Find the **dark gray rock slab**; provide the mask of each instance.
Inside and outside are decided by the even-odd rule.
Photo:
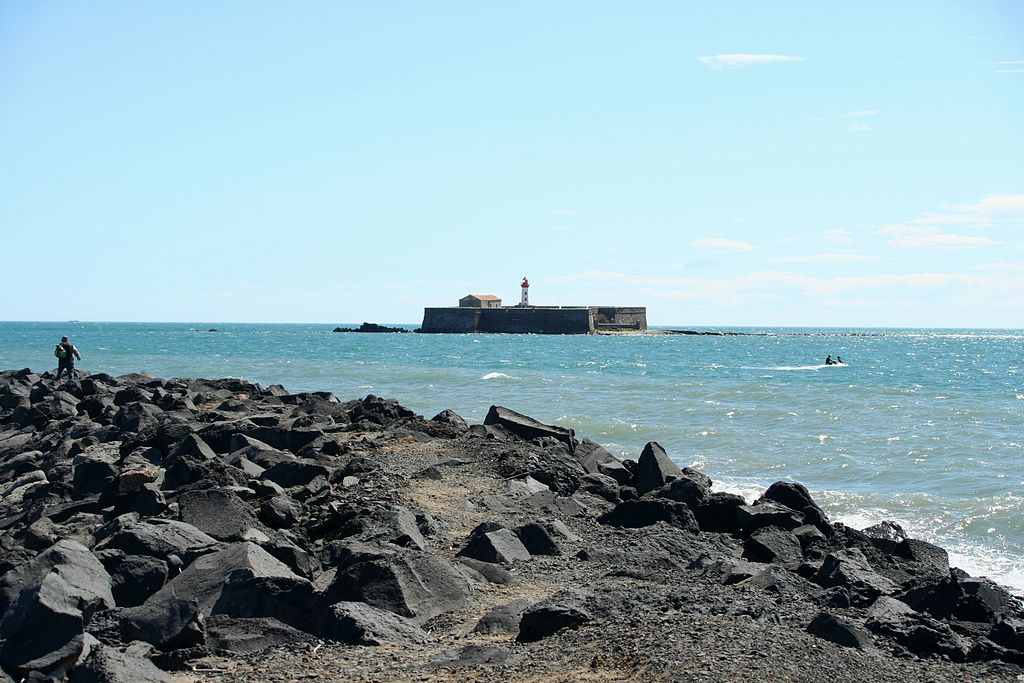
[[[560,520],[548,520],[528,523],[519,526],[515,529],[515,533],[529,553],[533,555],[562,555],[559,539],[570,541],[580,540]]]
[[[424,643],[429,640],[429,636],[413,622],[389,611],[359,602],[338,602],[326,609],[319,632],[321,637],[338,642],[353,645],[413,644]]]
[[[457,649],[449,650],[431,658],[424,668],[428,670],[469,668],[476,669],[483,667],[511,666],[518,658],[513,656],[509,648],[499,645],[484,645],[470,644]]]
[[[892,639],[920,657],[940,656],[959,662],[965,661],[972,648],[969,640],[954,632],[946,622],[927,617],[898,600],[883,595],[871,606],[865,625],[872,632]]]
[[[469,427],[465,419],[450,409],[446,409],[434,416],[430,421],[450,425],[461,431],[467,431]]]
[[[509,564],[530,559],[530,553],[513,531],[506,528],[490,524],[482,524],[472,531],[466,545],[459,551],[458,555],[492,563]]]
[[[710,488],[705,486],[700,482],[687,476],[681,476],[661,488],[654,494],[658,497],[674,500],[685,503],[693,510],[697,509],[708,500],[711,493]]]
[[[243,540],[251,529],[262,529],[262,524],[258,521],[251,507],[237,495],[222,488],[216,488],[184,492],[178,498],[180,520],[221,541],[236,541]]]
[[[868,631],[848,620],[828,612],[822,611],[817,614],[806,628],[807,632],[839,645],[864,651],[874,650],[873,641]]]
[[[660,488],[670,481],[682,477],[683,473],[677,464],[670,459],[663,447],[656,442],[650,442],[645,445],[638,461],[635,477],[635,484],[638,492],[642,495]]]
[[[769,501],[765,501],[752,505],[741,505],[736,508],[737,521],[741,530],[748,533],[767,527],[775,527],[788,530],[794,530],[805,523],[802,513],[780,504]]]
[[[8,670],[24,674],[30,671],[50,672],[73,664],[81,654],[83,646],[84,618],[81,607],[83,595],[79,587],[71,586],[57,571],[45,575],[40,583],[26,587],[8,608],[0,622],[0,663]]]
[[[206,647],[213,651],[224,651],[240,654],[257,654],[270,648],[297,647],[309,642],[314,639],[310,634],[292,627],[276,619],[270,618],[238,618],[221,615],[211,615],[206,622]]]
[[[699,529],[695,518],[689,507],[684,503],[667,499],[656,498],[624,501],[611,510],[597,518],[600,523],[623,528],[639,528],[653,525],[659,522],[664,522],[672,526],[695,532]]]
[[[170,674],[161,670],[146,658],[127,653],[102,644],[96,644],[90,650],[89,655],[72,670],[67,683],[173,683],[174,679]]]
[[[743,558],[754,562],[787,564],[792,565],[798,564],[803,560],[802,547],[799,539],[791,532],[769,526],[754,533],[744,542]]]
[[[143,607],[155,607],[180,599],[195,600],[204,615],[210,614],[231,574],[241,570],[247,571],[249,577],[279,577],[289,579],[298,579],[291,569],[254,543],[241,541],[221,550],[203,555],[192,562],[183,572],[172,579],[159,591],[146,600]]]
[[[61,540],[25,564],[13,569],[0,577],[0,612],[6,612],[24,591],[38,588],[46,577],[52,574],[59,575],[64,585],[65,595],[63,599],[69,601],[69,605],[88,614],[99,610],[113,607],[115,603],[111,592],[110,577],[101,563],[87,548],[72,540]]]
[[[576,449],[574,454],[588,473],[606,476],[614,480],[618,485],[627,486],[633,485],[633,475],[623,464],[603,447],[588,439],[584,439]]]
[[[205,644],[205,617],[196,600],[169,595],[152,604],[146,603],[140,606],[123,609],[119,614],[119,626],[124,639],[143,641],[165,651],[181,649]]]
[[[865,606],[872,604],[879,596],[895,593],[898,588],[895,583],[874,571],[862,553],[854,548],[827,554],[821,568],[813,578],[814,582],[826,588],[840,586],[846,588],[850,595],[854,605]]]
[[[490,634],[518,634],[522,617],[525,611],[531,606],[531,602],[523,597],[508,603],[491,608],[480,618],[472,630],[473,633]]]
[[[801,513],[806,523],[815,525],[825,535],[830,536],[834,533],[826,514],[813,500],[805,486],[794,482],[781,481],[771,484],[759,500],[760,502],[769,501],[782,505]]]
[[[154,557],[142,555],[126,555],[108,564],[111,578],[111,591],[118,607],[134,607],[142,604],[165,584],[168,577],[168,567],[166,562]]]
[[[524,612],[520,620],[519,632],[516,638],[517,642],[523,643],[541,640],[565,629],[575,629],[591,621],[593,617],[583,605],[581,600],[571,595],[558,595],[531,607]]]
[[[986,578],[960,577],[951,574],[939,582],[920,585],[901,594],[899,598],[919,611],[926,612],[939,619],[955,619],[963,621],[980,622],[991,624],[1007,616],[1012,616],[1019,608],[1019,602],[1005,589]]]
[[[712,492],[693,511],[695,517],[701,530],[705,531],[723,533],[737,533],[740,529],[740,525],[738,509],[746,504],[741,495],[725,492]]]
[[[285,576],[258,574],[259,568],[244,567],[231,572],[226,578],[216,601],[210,609],[210,614],[242,618],[254,618],[267,617],[276,619],[294,628],[313,633],[317,628],[317,601],[312,583],[304,578],[293,575]]]
[[[525,440],[529,440],[541,437],[551,437],[564,444],[571,454],[576,444],[573,430],[542,422],[504,407],[492,405],[484,419],[483,425],[499,425],[508,431]]]
[[[498,564],[463,556],[454,558],[454,566],[469,578],[473,580],[501,585],[508,585],[514,583],[513,574]]]
[[[116,522],[110,534],[96,545],[97,549],[119,549],[127,554],[144,555],[160,558],[176,555],[188,561],[194,557],[211,551],[219,545],[217,540],[189,524],[176,520],[154,519],[146,521],[127,521],[123,523]]]
[[[283,494],[270,497],[260,507],[259,517],[270,527],[276,529],[288,528],[294,526],[303,515],[305,510],[303,504]]]
[[[307,485],[318,477],[323,477],[328,480],[330,479],[333,469],[313,460],[303,459],[281,461],[267,468],[260,477],[263,479],[272,481],[285,488],[289,488]]]
[[[364,602],[375,607],[412,619],[415,623],[420,624],[442,613],[459,609],[467,603],[469,597],[468,582],[449,563],[431,554],[412,550],[401,550],[395,554],[353,564],[338,571],[333,582],[326,591],[325,598],[329,603],[342,602]]]

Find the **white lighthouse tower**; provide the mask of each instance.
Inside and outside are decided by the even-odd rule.
[[[520,307],[529,307],[529,298],[528,294],[529,288],[529,284],[528,279],[524,276],[521,283],[521,300]]]

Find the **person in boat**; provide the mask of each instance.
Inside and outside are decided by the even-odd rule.
[[[833,365],[836,363],[832,358],[830,354],[829,354],[826,359],[824,364],[827,365]]]
[[[841,357],[837,355],[836,360],[836,364],[844,364],[844,362],[841,358]]]

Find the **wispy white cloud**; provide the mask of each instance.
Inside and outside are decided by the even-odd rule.
[[[834,253],[824,253],[809,255],[776,258],[775,261],[799,263],[851,263],[880,260],[878,256],[854,253],[836,252]]]
[[[880,235],[894,236],[898,238],[909,236],[937,236],[941,231],[937,226],[958,226],[974,229],[1002,229],[1018,227],[1024,227],[1024,194],[996,194],[986,196],[974,203],[948,203],[941,205],[939,210],[923,213],[902,223],[889,224],[876,232]],[[952,247],[957,240],[948,238],[944,239]]]
[[[890,223],[875,231],[875,234],[883,236],[890,236],[901,237],[911,235],[927,235],[936,232],[934,228],[906,223]]]
[[[789,55],[768,54],[732,53],[730,54],[721,54],[710,56],[701,56],[696,59],[712,69],[735,69],[759,64],[802,61],[801,57]]]
[[[823,235],[823,237],[826,241],[838,244],[842,244],[846,245],[853,244],[854,242],[849,231],[838,228],[826,230]]]
[[[993,73],[1011,74],[1020,73],[1024,73],[1024,68],[1016,68],[1012,69],[999,69],[993,70]]]
[[[755,250],[755,246],[746,242],[721,238],[712,238],[700,238],[692,242],[691,246],[696,249],[704,249],[722,251],[735,251],[739,252]]]
[[[850,125],[849,128],[850,130],[858,132],[865,132],[873,130],[872,126],[861,122],[857,122]]]
[[[1020,274],[1024,275],[1024,261],[1013,261],[1009,262],[1002,262],[983,264],[976,266],[974,270],[989,272],[1015,274]]]
[[[897,247],[908,248],[970,248],[994,246],[999,243],[986,237],[974,235],[946,234],[928,234],[924,235],[905,235],[888,241],[889,245]]]
[[[1002,60],[990,62],[990,64],[999,65],[1024,65],[1024,59],[1019,60]]]
[[[878,116],[882,112],[879,110],[861,110],[857,111],[849,112],[841,116],[844,118],[861,118]]]
[[[987,196],[972,204],[954,204],[949,207],[955,210],[985,215],[996,214],[1024,214],[1024,194],[996,194]]]

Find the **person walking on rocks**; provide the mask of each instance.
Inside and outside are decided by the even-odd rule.
[[[58,359],[58,364],[56,381],[60,380],[62,374],[66,369],[69,379],[74,379],[74,359],[81,359],[81,355],[77,348],[70,342],[67,336],[63,336],[59,344],[55,347],[54,354]]]

